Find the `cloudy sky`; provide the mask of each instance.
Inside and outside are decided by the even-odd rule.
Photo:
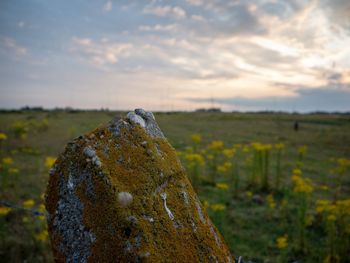
[[[317,0],[313,1],[295,0],[139,0],[62,0],[58,1],[36,0],[0,0],[0,108],[14,108],[24,106],[64,107],[126,109],[141,107],[152,110],[191,110],[202,107],[220,107],[225,110],[266,110],[305,111],[323,110],[328,111],[350,111],[350,0]]]

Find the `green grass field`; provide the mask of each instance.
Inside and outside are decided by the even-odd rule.
[[[202,201],[207,207],[209,214],[225,238],[233,254],[257,262],[350,262],[350,115],[310,115],[271,113],[157,113],[156,118],[161,129],[179,154]],[[47,237],[44,217],[32,214],[33,209],[43,212],[42,199],[48,179],[48,170],[53,158],[63,151],[66,144],[73,138],[89,131],[123,113],[109,112],[15,112],[11,113],[0,113],[0,133],[6,135],[0,141],[1,172],[0,213],[0,262],[52,262],[52,257]],[[280,162],[280,186],[275,185],[278,166],[276,144],[283,144]],[[224,146],[210,147],[211,141],[223,141]],[[268,187],[263,187],[262,183],[264,175],[268,175]],[[240,179],[236,190],[233,194],[234,184],[233,177]],[[223,154],[225,149],[234,149],[232,156]],[[297,132],[292,128],[296,120],[300,124]],[[191,138],[193,134],[201,135],[199,140]],[[319,200],[330,200],[323,207]],[[6,208],[4,203],[19,207]],[[303,146],[308,146],[305,153],[301,150]],[[232,166],[222,166],[226,162],[230,162]]]

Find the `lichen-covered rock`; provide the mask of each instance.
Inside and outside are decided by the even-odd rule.
[[[176,155],[175,151],[168,142],[159,128],[152,113],[138,109],[129,113],[125,119],[114,120],[107,125],[78,138],[68,144],[64,153],[60,155],[51,171],[46,198],[46,207],[49,214],[48,218],[49,232],[56,262],[230,262],[234,261],[223,239],[209,219],[193,189]]]

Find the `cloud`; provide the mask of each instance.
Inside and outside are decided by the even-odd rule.
[[[215,98],[215,102],[225,108],[233,110],[263,110],[284,111],[311,112],[320,110],[327,111],[333,111],[350,112],[350,106],[348,102],[350,101],[350,84],[346,84],[339,87],[322,86],[316,88],[302,87],[295,90],[296,94],[292,96],[268,96],[260,98],[253,98],[237,96],[238,97],[224,98]],[[188,100],[200,103],[207,103],[213,100],[213,98],[188,98]]]
[[[103,9],[104,11],[108,12],[112,10],[113,6],[113,4],[111,0],[109,0],[104,4]]]
[[[15,40],[15,39],[8,37],[3,37],[1,43],[4,48],[8,50],[9,50],[14,53],[16,57],[22,57],[28,54],[28,52],[27,48],[20,46]]]
[[[346,0],[320,0],[320,4],[324,11],[328,16],[329,17],[329,21],[333,24],[337,24],[343,28],[349,33],[350,21],[350,1]]]
[[[176,6],[175,7],[169,6],[158,6],[154,7],[147,7],[143,9],[143,13],[148,14],[152,14],[154,15],[163,17],[168,16],[172,16],[179,19],[182,19],[186,17],[186,11],[180,7]]]
[[[148,25],[143,25],[139,26],[139,30],[142,31],[156,31],[160,32],[161,31],[165,32],[169,31],[173,32],[177,29],[177,25],[175,24],[171,24],[165,25],[157,24],[152,26]]]
[[[102,39],[101,41],[97,42],[92,41],[91,39],[74,37],[72,40],[73,42],[73,47],[71,48],[71,52],[79,54],[83,59],[86,59],[96,66],[102,66],[110,64],[116,64],[123,57],[128,57],[129,53],[133,46],[129,43],[120,43],[116,42],[112,43],[107,42]]]

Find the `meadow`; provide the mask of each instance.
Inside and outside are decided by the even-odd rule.
[[[155,113],[158,124],[177,152],[188,173],[191,181],[213,221],[225,238],[233,254],[255,262],[350,262],[350,115],[324,114],[248,113],[218,113],[199,112],[195,113]],[[43,198],[48,178],[48,172],[56,157],[70,140],[93,129],[119,115],[126,114],[120,112],[98,111],[77,112],[59,111],[42,112],[25,111],[0,113],[0,246],[0,262],[53,262],[47,235]],[[300,129],[295,130],[294,125],[297,120]]]

